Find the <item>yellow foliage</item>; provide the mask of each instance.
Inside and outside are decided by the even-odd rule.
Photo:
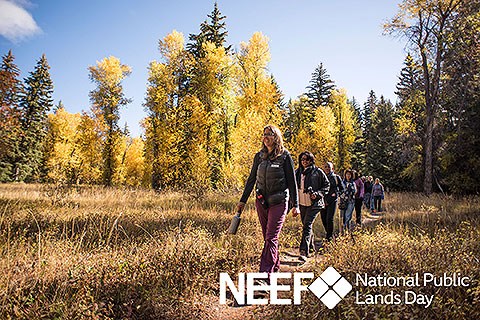
[[[79,150],[80,156],[79,178],[82,183],[86,183],[95,184],[100,183],[102,174],[102,165],[103,161],[102,156],[102,132],[104,132],[104,122],[100,119],[96,117],[92,118],[87,114],[83,112],[78,129],[78,133],[76,142]]]
[[[145,168],[144,147],[145,149],[144,141],[140,138],[129,138],[128,146],[125,153],[125,157],[122,166],[124,168],[125,178],[125,185],[137,187],[143,185],[143,177]]]
[[[192,190],[195,190],[197,195],[201,195],[205,192],[209,190],[211,185],[210,180],[210,163],[207,151],[204,145],[199,144],[194,146],[194,150],[190,154],[191,159],[191,163],[194,163],[194,167],[192,167],[191,176],[188,180],[187,187]]]
[[[76,144],[78,129],[82,116],[78,113],[74,114],[68,113],[64,108],[60,108],[54,113],[48,115],[51,144],[52,144],[46,164],[48,172],[48,178],[56,182],[64,183],[75,182],[71,179],[75,179],[79,168],[81,159]]]
[[[312,125],[312,129],[314,137],[316,143],[315,154],[317,164],[320,166],[327,161],[331,161],[334,157],[335,148],[336,144],[335,129],[335,117],[333,111],[330,106],[316,108],[315,121]]]
[[[104,58],[100,61],[97,61],[96,66],[90,66],[89,69],[91,77],[93,80],[99,83],[102,83],[108,87],[113,87],[117,85],[127,76],[131,73],[131,69],[129,66],[121,64],[119,59],[113,56]]]
[[[226,173],[230,181],[239,181],[243,184],[249,173],[252,163],[254,154],[260,150],[262,145],[261,140],[264,126],[270,123],[279,126],[282,119],[282,115],[276,104],[276,89],[269,75],[266,70],[270,57],[270,53],[268,45],[268,38],[258,32],[253,35],[248,44],[242,42],[240,52],[237,56],[238,65],[236,74],[238,86],[240,90],[237,99],[237,108],[235,125],[232,131],[231,140],[231,148],[232,152],[231,165],[235,171]]]
[[[356,121],[355,113],[352,106],[347,101],[347,95],[345,89],[333,90],[329,104],[329,105],[333,111],[336,119],[336,123],[335,134],[337,138],[337,146],[335,163],[338,173],[345,169],[350,168],[352,155],[351,154],[351,148],[355,140],[355,129]]]
[[[159,50],[161,54],[165,59],[167,64],[175,64],[180,60],[180,56],[183,55],[184,49],[184,37],[183,33],[178,32],[174,30],[163,39],[159,41]]]

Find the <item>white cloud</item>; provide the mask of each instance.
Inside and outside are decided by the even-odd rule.
[[[27,12],[21,5],[25,5],[28,3],[24,1],[18,1],[14,2],[7,0],[0,0],[0,34],[11,41],[15,42],[36,34],[41,32],[41,30],[36,23],[30,13]]]

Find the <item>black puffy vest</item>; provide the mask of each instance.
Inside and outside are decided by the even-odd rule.
[[[257,192],[264,196],[269,206],[281,203],[287,199],[287,183],[285,175],[284,167],[287,157],[287,153],[285,152],[274,160],[268,159],[263,159],[263,154],[260,154],[261,160],[257,170],[256,182]]]

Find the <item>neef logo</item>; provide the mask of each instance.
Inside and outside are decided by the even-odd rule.
[[[275,305],[287,305],[292,304],[292,299],[277,297],[280,291],[291,292],[291,286],[277,283],[279,279],[292,279],[292,273],[272,273],[270,276],[270,285],[262,284],[256,284],[255,280],[268,278],[268,273],[238,273],[238,286],[235,285],[230,277],[227,273],[220,273],[220,304],[226,304],[226,291],[228,286],[238,304],[264,305],[269,303]],[[314,279],[314,273],[293,273],[293,304],[297,305],[301,304],[301,292],[310,290],[313,293],[330,309],[334,308],[352,289],[351,284],[344,278],[332,267],[328,267],[318,278],[307,286],[302,284],[302,279]],[[260,291],[269,291],[270,295],[270,301],[266,298],[255,298],[255,292]]]

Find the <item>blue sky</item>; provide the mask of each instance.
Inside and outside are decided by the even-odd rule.
[[[159,59],[158,41],[174,29],[186,35],[199,32],[199,25],[213,9],[214,0],[182,0],[174,1],[136,0],[97,0],[67,1],[39,0],[0,0],[0,55],[5,55],[11,48],[24,78],[32,71],[37,60],[45,53],[51,67],[51,74],[55,87],[54,95],[55,105],[61,99],[69,112],[78,112],[89,109],[90,103],[88,93],[94,89],[94,84],[89,80],[87,68],[105,57],[113,55],[132,68],[132,74],[123,82],[126,96],[134,100],[122,112],[121,127],[126,121],[133,136],[138,136],[141,132],[139,122],[145,115],[143,108],[147,79],[147,67],[150,61]],[[397,12],[397,1],[373,0],[360,1],[356,0],[276,0],[258,1],[218,0],[219,10],[227,17],[228,43],[237,49],[241,41],[247,42],[255,31],[260,31],[270,38],[271,61],[268,70],[275,76],[287,100],[303,93],[316,66],[321,62],[338,87],[345,88],[349,97],[354,97],[363,105],[370,90],[395,102],[395,87],[406,54],[404,42],[382,35],[382,23]]]

